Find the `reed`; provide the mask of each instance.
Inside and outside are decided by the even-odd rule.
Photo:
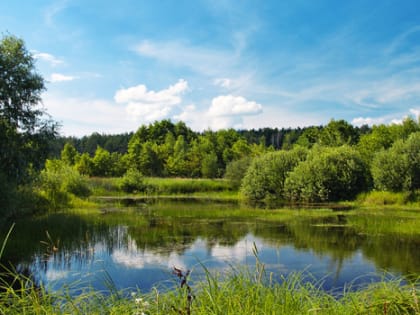
[[[310,277],[301,272],[291,274],[286,277],[265,272],[264,265],[258,262],[253,270],[234,267],[227,274],[213,273],[206,269],[204,278],[194,282],[190,280],[190,272],[175,269],[175,275],[179,280],[171,287],[157,287],[147,293],[142,293],[137,290],[117,291],[110,280],[109,292],[100,292],[88,287],[76,296],[72,294],[71,285],[53,293],[42,286],[35,285],[30,278],[15,274],[9,270],[19,284],[19,289],[6,283],[3,273],[0,278],[0,314],[16,315],[21,314],[165,314],[199,315],[222,314],[370,314],[420,314],[419,296],[420,279],[407,283],[402,279],[385,279],[381,282],[375,283],[354,291],[348,287],[339,292],[324,292],[319,282],[310,281]]]

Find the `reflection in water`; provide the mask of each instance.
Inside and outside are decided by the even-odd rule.
[[[420,274],[419,240],[415,237],[396,238],[392,235],[369,236],[346,225],[345,217],[332,215],[328,218],[281,222],[269,222],[247,218],[231,218],[226,220],[211,215],[214,205],[202,205],[198,208],[174,210],[174,204],[167,204],[164,209],[141,211],[136,209],[90,216],[55,214],[48,217],[18,222],[5,256],[21,270],[29,269],[36,280],[45,284],[53,290],[67,285],[75,289],[74,294],[79,293],[78,289],[91,286],[104,291],[111,281],[118,289],[139,287],[143,292],[157,285],[171,285],[171,268],[192,269],[193,277],[200,278],[204,271],[201,263],[211,270],[232,271],[232,267],[255,266],[256,259],[253,252],[255,245],[258,250],[258,259],[265,264],[267,272],[273,272],[273,278],[278,279],[292,272],[305,270],[321,282],[324,289],[334,289],[342,287],[351,282],[355,286],[378,279],[384,269],[397,275]],[[58,250],[46,255],[45,249],[40,242],[46,239],[45,230],[59,245]]]

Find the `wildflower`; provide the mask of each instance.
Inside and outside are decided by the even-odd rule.
[[[141,298],[135,298],[135,303],[138,304],[143,304],[143,299]]]

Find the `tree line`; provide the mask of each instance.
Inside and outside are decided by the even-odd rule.
[[[353,199],[359,192],[375,190],[414,192],[420,188],[420,125],[419,118],[408,117],[400,124],[355,127],[344,120],[331,120],[327,125],[291,129],[266,128],[255,130],[239,130],[229,129],[214,131],[195,132],[184,123],[164,120],[140,126],[136,132],[117,135],[102,135],[97,133],[80,138],[58,136],[58,126],[40,106],[41,94],[45,89],[44,79],[37,73],[32,55],[26,49],[23,40],[7,34],[0,43],[0,203],[4,208],[21,209],[44,203],[43,195],[32,194],[37,185],[57,200],[56,191],[71,191],[75,194],[86,195],[87,191],[80,176],[123,177],[127,179],[127,185],[132,188],[143,176],[205,178],[225,178],[238,188],[246,199],[252,202],[265,204],[281,202],[319,202]]]

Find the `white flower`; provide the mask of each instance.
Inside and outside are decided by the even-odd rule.
[[[142,298],[136,298],[135,301],[136,304],[142,304],[143,301]]]

